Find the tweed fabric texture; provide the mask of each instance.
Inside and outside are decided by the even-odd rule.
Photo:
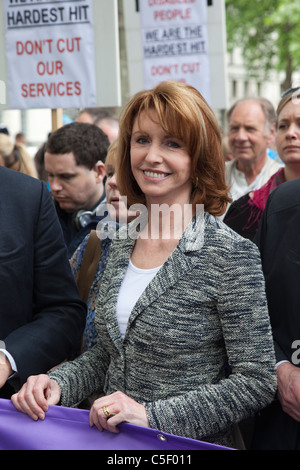
[[[202,217],[194,218],[183,234],[176,248],[148,286],[137,302],[130,316],[124,342],[121,338],[116,317],[116,306],[118,293],[135,241],[124,237],[124,228],[120,230],[118,239],[113,241],[107,267],[102,279],[95,321],[99,337],[96,345],[72,363],[67,363],[52,373],[51,377],[58,381],[62,389],[62,405],[72,406],[95,391],[105,394],[120,390],[146,406],[150,426],[166,432],[228,446],[233,446],[231,426],[262,408],[272,401],[276,388],[275,358],[265,293],[265,286],[258,249],[253,243],[241,237],[216,218],[205,212],[204,221]]]

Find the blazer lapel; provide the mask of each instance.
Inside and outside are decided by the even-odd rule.
[[[132,323],[140,313],[161,296],[184,275],[195,266],[199,259],[196,253],[200,250],[204,242],[205,221],[204,212],[195,216],[184,232],[175,250],[157,273],[138,300],[129,318],[127,329],[131,326]]]
[[[201,213],[193,218],[183,234],[175,250],[157,273],[138,300],[129,317],[127,329],[128,330],[138,315],[162,295],[183,276],[197,264],[199,260],[198,253],[204,242],[204,238],[206,221],[206,217]],[[123,350],[123,344],[117,320],[116,308],[119,291],[128,266],[129,260],[134,246],[135,240],[129,236],[125,237],[124,229],[118,233],[122,239],[117,241],[118,245],[117,252],[112,261],[113,279],[109,286],[109,292],[105,292],[105,316],[107,329],[111,339],[121,354]]]

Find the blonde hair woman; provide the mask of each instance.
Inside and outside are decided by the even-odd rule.
[[[0,157],[2,157],[4,164],[4,166],[11,169],[28,175],[37,178],[37,173],[34,162],[23,145],[19,143],[14,144],[11,140],[10,137],[4,134],[0,133]]]

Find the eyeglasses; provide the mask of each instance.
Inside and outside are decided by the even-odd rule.
[[[283,98],[290,94],[292,94],[299,90],[300,90],[300,87],[296,87],[294,88],[290,88],[285,91],[281,94],[281,98]]]

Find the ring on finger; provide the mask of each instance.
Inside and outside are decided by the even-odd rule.
[[[104,405],[103,410],[104,414],[107,419],[108,419],[113,416],[109,411],[107,407],[105,406]]]

